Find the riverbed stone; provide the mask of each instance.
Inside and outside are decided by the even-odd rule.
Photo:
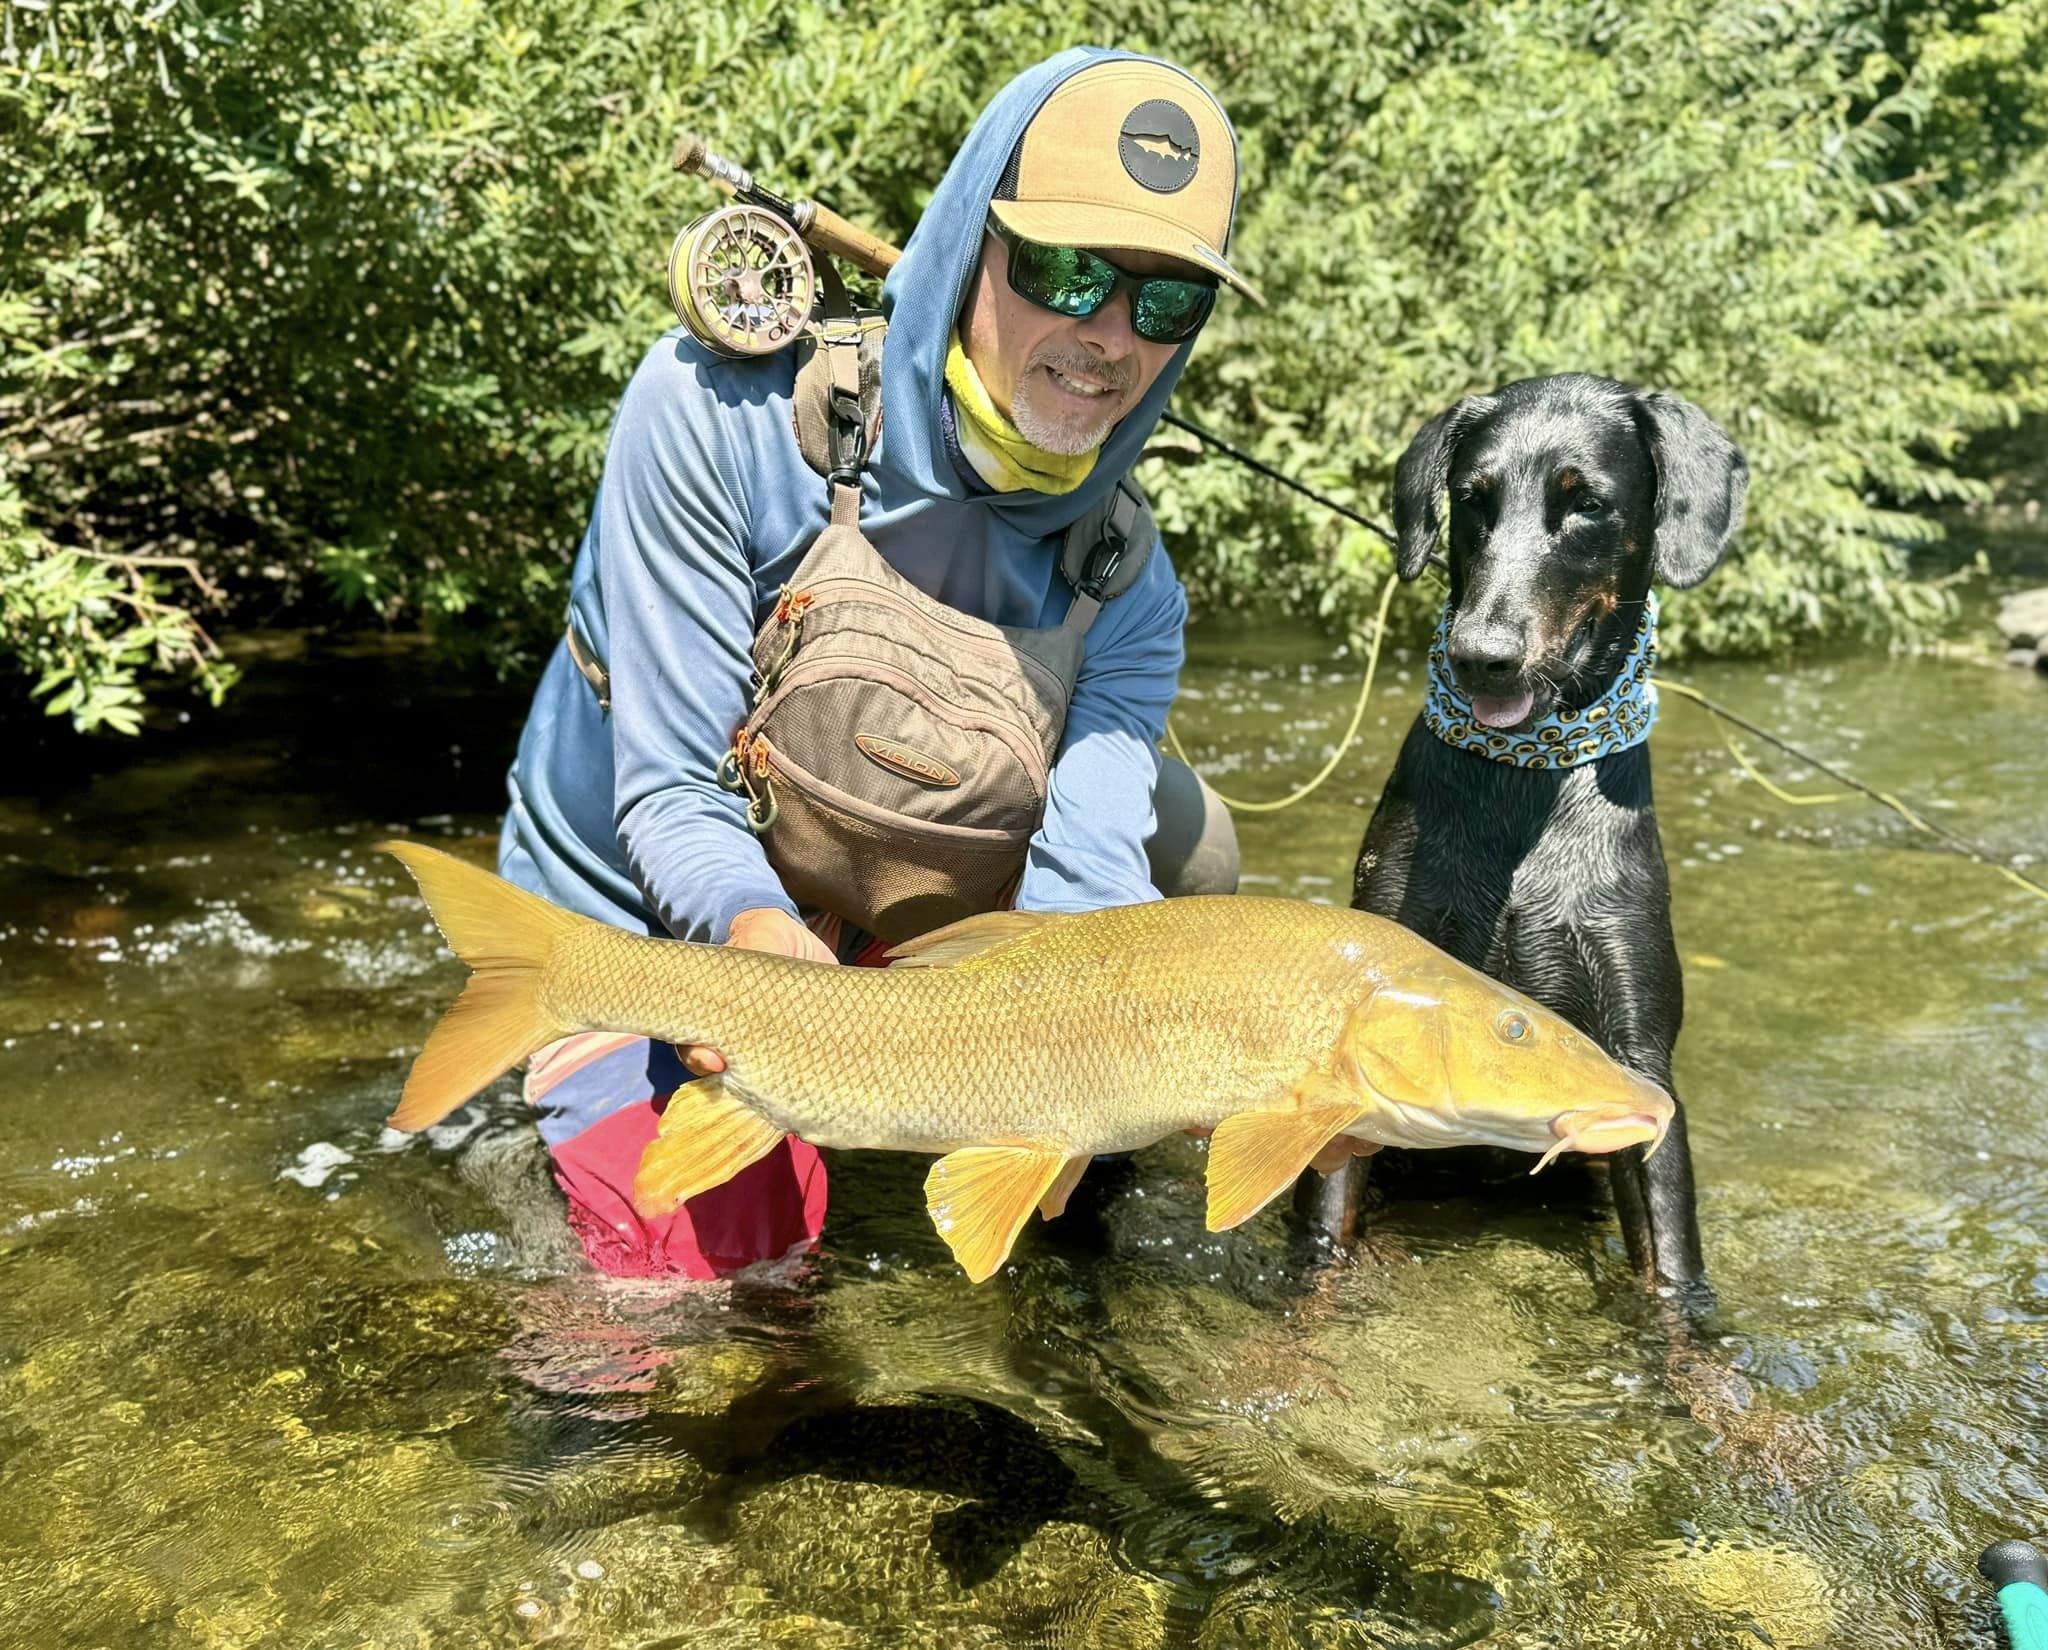
[[[917,1626],[925,1643],[978,1647],[1019,1641],[1079,1647],[1112,1644],[1134,1650],[1165,1644],[1165,1598],[1159,1583],[1124,1568],[1101,1530],[1060,1519],[1007,1525],[1001,1512],[952,1493],[910,1486],[845,1481],[806,1473],[765,1487],[748,1497],[736,1514],[736,1549],[741,1571],[757,1590],[761,1616],[794,1615],[871,1630]]]
[[[1998,627],[2011,648],[2039,651],[2048,647],[2048,586],[2005,596],[2000,603],[1997,618]]]

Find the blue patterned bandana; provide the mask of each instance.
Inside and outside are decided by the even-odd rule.
[[[1583,710],[1554,712],[1528,728],[1508,733],[1478,722],[1468,698],[1457,684],[1448,663],[1447,645],[1454,614],[1447,604],[1428,655],[1428,681],[1423,713],[1430,730],[1447,744],[1509,764],[1537,770],[1572,767],[1623,751],[1647,740],[1657,717],[1658,695],[1652,678],[1656,661],[1657,599],[1649,594],[1626,663],[1601,698]]]

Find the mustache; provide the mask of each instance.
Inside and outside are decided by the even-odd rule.
[[[1086,351],[1049,345],[1033,353],[1027,362],[1027,370],[1040,366],[1103,383],[1112,391],[1121,394],[1131,389],[1137,381],[1137,364],[1132,358],[1110,360],[1094,356]]]

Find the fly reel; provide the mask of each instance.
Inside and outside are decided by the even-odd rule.
[[[811,248],[845,261],[878,278],[884,278],[901,253],[811,199],[788,200],[757,184],[745,169],[710,150],[702,138],[686,134],[677,143],[672,166],[706,178],[735,202],[687,225],[673,244],[668,264],[668,291],[676,314],[694,338],[712,352],[737,360],[771,354],[793,343],[811,322],[821,285]]]
[[[734,204],[715,211],[684,227],[673,245],[668,264],[668,291],[675,312],[694,338],[715,353],[737,359],[765,356],[791,344],[809,321],[818,292],[818,280],[810,250],[796,228],[775,211],[751,204]]]

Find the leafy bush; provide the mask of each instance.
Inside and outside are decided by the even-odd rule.
[[[1573,366],[1684,392],[1723,418],[1752,459],[1752,518],[1739,562],[1668,609],[1676,646],[1759,650],[1811,633],[1909,640],[1941,621],[1947,592],[1909,577],[1911,548],[1938,531],[1920,506],[1982,493],[1953,463],[1969,436],[2048,405],[2048,239],[2037,231],[2048,159],[2048,0],[1896,7],[1885,0],[1635,6],[1616,0],[1362,0],[1308,9],[1183,0],[1098,5],[907,0],[881,22],[844,0],[737,0],[687,17],[647,0],[346,0],[311,10],[248,0],[77,0],[0,12],[0,159],[14,185],[0,204],[0,471],[21,502],[0,533],[0,650],[79,725],[132,725],[143,670],[183,672],[216,694],[225,680],[196,621],[219,590],[234,624],[347,612],[432,626],[450,645],[519,668],[551,637],[619,386],[668,317],[660,270],[670,238],[711,197],[667,170],[675,132],[692,126],[793,192],[813,192],[899,241],[980,103],[1016,67],[1078,38],[1156,49],[1208,78],[1240,126],[1248,184],[1237,244],[1274,305],[1221,309],[1179,404],[1359,506],[1376,511],[1407,435],[1459,393]],[[1158,463],[1147,476],[1197,600],[1212,607],[1272,597],[1356,629],[1385,563],[1375,541],[1233,467]]]

